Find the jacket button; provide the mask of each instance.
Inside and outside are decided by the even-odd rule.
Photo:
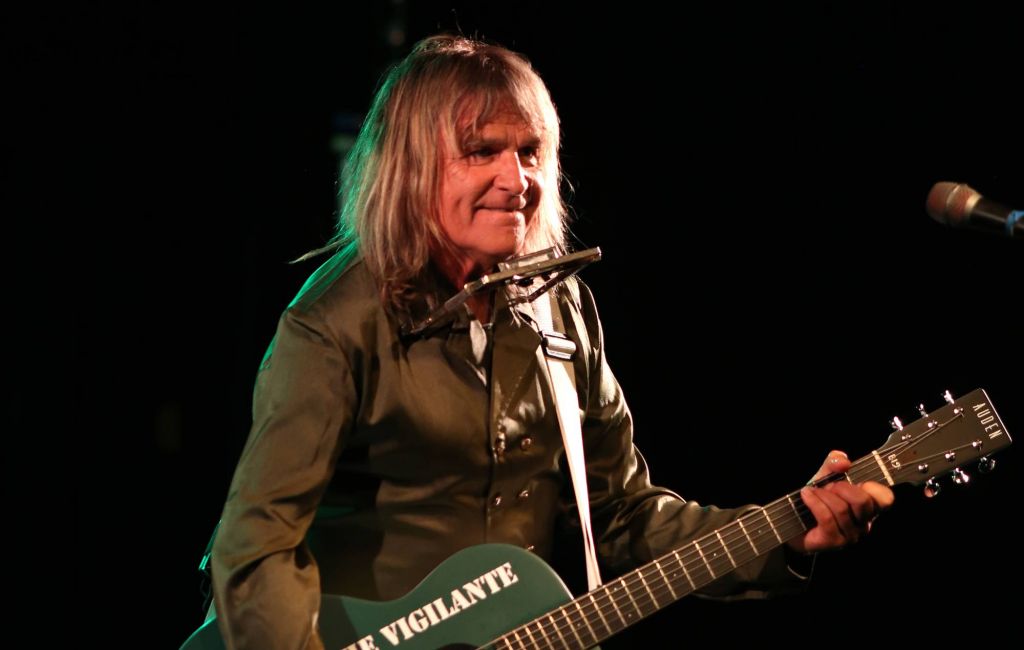
[[[524,500],[528,498],[529,496],[529,491],[530,490],[526,489],[521,490],[517,495],[519,499]]]
[[[532,444],[532,438],[528,437],[523,437],[520,441],[520,446],[521,450],[525,451],[529,449]]]
[[[493,507],[497,507],[501,504],[502,500],[501,494],[497,494],[492,497],[492,498],[491,502]]]

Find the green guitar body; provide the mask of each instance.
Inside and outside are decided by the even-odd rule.
[[[501,544],[488,544],[468,548],[452,556],[434,570],[412,591],[403,597],[389,602],[376,602],[340,596],[323,595],[319,620],[320,634],[327,650],[365,650],[399,648],[405,650],[480,647],[502,635],[569,602],[573,598],[561,579],[544,561],[519,547]],[[216,619],[210,619],[184,643],[181,650],[223,650],[225,646],[218,629]]]

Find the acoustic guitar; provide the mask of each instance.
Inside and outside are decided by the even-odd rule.
[[[319,620],[320,635],[328,650],[432,650],[440,648],[476,648],[512,650],[589,648],[807,531],[815,522],[797,490],[580,597],[574,599],[556,573],[538,557],[514,545],[490,544],[468,548],[448,558],[406,596],[387,603],[330,595],[323,596]],[[948,475],[959,484],[971,479],[960,467],[976,460],[984,473],[995,465],[991,455],[1012,443],[985,390],[978,389],[955,401],[947,392],[945,406],[927,415],[906,426],[894,420],[894,432],[882,447],[855,461],[846,473],[830,475],[814,483],[819,486],[835,481],[926,484],[926,491],[938,492],[938,477]],[[182,645],[182,650],[219,650],[225,648],[214,618],[201,627]]]

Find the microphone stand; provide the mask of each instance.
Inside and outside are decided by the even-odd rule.
[[[498,270],[465,284],[462,290],[418,323],[406,325],[402,329],[403,336],[417,336],[437,325],[463,306],[469,298],[509,285],[529,288],[538,276],[542,281],[541,285],[529,292],[510,298],[510,305],[533,301],[555,285],[574,275],[591,263],[601,259],[601,250],[596,247],[561,256],[556,256],[553,249],[547,249],[507,260],[498,264]]]

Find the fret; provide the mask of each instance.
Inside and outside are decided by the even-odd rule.
[[[543,624],[538,620],[536,623],[538,630],[543,638],[546,645],[546,647],[555,647],[551,640],[548,636],[544,629]]]
[[[686,578],[690,585],[691,591],[695,591],[697,588],[688,571],[686,568],[685,564],[682,560],[677,549],[673,551],[677,561],[680,565]]]
[[[689,573],[696,588],[706,585],[714,580],[715,576],[706,562],[697,542],[691,544],[692,549],[697,549],[695,553],[689,552],[687,562],[686,569]]]
[[[750,522],[753,526],[751,535],[753,539],[756,539],[765,546],[765,551],[774,548],[770,538],[773,534],[771,522],[764,507],[760,508],[747,515]],[[754,517],[761,517],[759,523]]]
[[[753,540],[747,530],[741,518],[740,520],[736,521],[739,525],[747,540],[755,554],[755,556],[760,555],[760,552],[755,545]]]
[[[573,633],[579,643],[581,647],[586,647],[583,641],[579,635],[572,621],[569,617],[567,611],[565,607],[561,609],[563,616],[569,624],[569,628]]]
[[[508,650],[512,650],[513,646],[509,640],[507,634],[500,639],[504,642],[505,646]]]
[[[527,648],[526,647],[524,643],[519,637],[519,635],[518,630],[513,630],[513,631],[514,638],[518,645],[523,648]]]
[[[775,526],[768,512],[765,508],[761,508],[761,512],[765,515],[765,518],[779,542],[781,545],[783,542],[783,540]]]
[[[624,590],[637,613],[638,614],[637,619],[638,620],[643,617],[640,609],[637,605],[626,582],[624,580],[622,583]]]
[[[628,625],[618,605],[618,597],[612,593],[615,588],[616,590],[616,584],[618,589],[622,589],[622,578],[614,582],[605,589],[608,594],[613,607],[621,622],[623,628],[627,627]]]
[[[697,549],[700,556],[708,570],[713,578],[717,578],[718,577],[715,573],[713,568],[710,564],[705,556],[703,551],[700,547],[699,542],[695,542],[694,545]]]
[[[792,509],[795,517],[798,522],[803,523],[803,521],[793,499],[791,493],[786,496],[787,501]],[[803,526],[805,528],[807,527]]]
[[[554,630],[558,636],[561,642],[562,646],[568,648],[569,646],[561,632],[554,618],[554,613],[550,613],[547,618],[551,621],[551,626]]]
[[[714,535],[707,535],[698,542],[702,547],[705,556],[710,564],[714,565],[714,576],[719,577],[724,576],[735,568],[735,566],[721,537],[717,535],[717,530]]]
[[[734,568],[738,567],[728,548],[720,532],[716,530],[716,534],[729,560]]]
[[[672,600],[674,601],[679,599],[679,597],[672,586],[671,582],[665,573],[662,567],[662,563],[659,561],[655,563],[666,585],[667,585],[672,596]]]
[[[598,640],[598,637],[591,626],[589,620],[583,613],[578,601],[574,601],[576,608],[579,613],[581,618],[589,631],[592,638],[595,642]],[[587,648],[588,647],[593,644],[588,644]]]
[[[607,636],[610,636],[612,634],[612,630],[600,609],[594,596],[592,591],[590,594],[588,594],[591,601],[598,615],[605,627],[607,632]]]
[[[537,647],[537,642],[533,635],[530,631],[528,625],[522,626],[522,628],[529,639],[532,647]]]
[[[653,603],[656,609],[660,609],[661,607],[658,603],[656,598],[653,592],[645,579],[642,569],[637,572],[646,590],[650,596]]]

